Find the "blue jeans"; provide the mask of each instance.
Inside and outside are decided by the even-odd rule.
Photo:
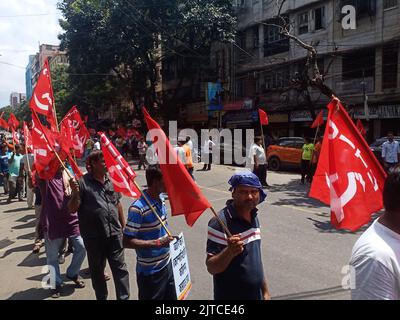
[[[70,265],[67,270],[66,274],[68,278],[74,278],[78,276],[81,267],[84,260],[86,256],[86,250],[81,236],[71,236],[68,240],[72,243],[73,249],[73,257]],[[59,252],[60,248],[64,242],[64,238],[49,240],[46,236],[45,243],[47,262],[48,266],[53,267],[55,272],[56,278],[56,285],[58,286],[62,284],[62,282],[58,260]]]

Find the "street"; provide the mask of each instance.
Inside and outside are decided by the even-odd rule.
[[[353,234],[332,229],[329,222],[329,209],[315,201],[307,197],[307,186],[301,186],[297,172],[281,173],[269,172],[268,182],[271,186],[266,202],[259,206],[259,216],[262,233],[262,249],[263,261],[270,292],[273,299],[350,299],[350,293],[342,288],[342,268],[347,264],[352,248],[362,231]],[[44,275],[42,268],[47,263],[43,247],[39,255],[32,254],[34,230],[34,210],[26,210],[26,202],[13,202],[7,206],[5,196],[1,196],[0,233],[0,263],[2,272],[0,276],[0,299],[49,299],[49,291],[42,289],[41,282]],[[185,236],[193,285],[187,299],[213,299],[212,278],[205,268],[205,252],[208,220],[212,217],[211,210],[206,210],[192,229],[187,226],[183,217],[169,217],[170,230],[175,234],[182,231]],[[214,165],[211,171],[195,171],[195,176],[201,189],[217,211],[223,208],[225,203],[230,197],[228,180],[238,168]],[[61,299],[71,299],[76,300],[95,299],[89,276],[85,272],[88,263],[85,259],[81,274],[86,280],[86,289],[74,289],[72,282],[66,282]],[[133,250],[127,250],[125,256],[130,274],[131,299],[137,299],[137,290],[135,270],[135,254]],[[115,299],[114,287],[111,279],[108,283],[109,299]],[[65,280],[65,271],[72,257],[68,256],[60,268]],[[139,185],[145,186],[144,170],[137,172]],[[124,197],[123,204],[126,213],[131,200]],[[197,165],[195,169],[199,170],[201,166]]]

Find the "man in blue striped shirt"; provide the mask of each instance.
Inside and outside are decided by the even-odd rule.
[[[124,248],[136,249],[137,261],[136,271],[139,294],[139,300],[177,300],[170,256],[169,243],[174,239],[168,236],[166,231],[147,203],[142,195],[139,199],[133,202],[129,209],[127,223],[124,230]],[[167,210],[163,200],[159,197],[165,190],[162,174],[159,168],[149,168],[146,172],[146,177],[148,189],[143,191],[158,215],[167,227]]]

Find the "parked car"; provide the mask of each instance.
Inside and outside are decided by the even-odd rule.
[[[267,157],[269,169],[273,171],[278,171],[284,167],[291,167],[300,168],[301,164],[302,151],[302,147],[304,144],[304,138],[300,137],[285,137],[277,140],[276,143],[270,146],[267,151]]]
[[[383,163],[382,156],[381,157],[382,151],[382,147],[384,143],[384,142],[388,141],[387,137],[383,137],[378,139],[370,145],[370,148],[378,160],[382,163]],[[400,136],[395,136],[394,139],[398,142],[400,143]]]

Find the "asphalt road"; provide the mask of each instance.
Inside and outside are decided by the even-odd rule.
[[[269,173],[268,181],[272,186],[268,191],[267,201],[259,206],[259,216],[262,232],[262,251],[264,267],[272,299],[350,299],[349,291],[342,289],[342,268],[347,265],[353,245],[360,235],[361,231],[355,234],[332,229],[329,220],[328,208],[307,197],[308,187],[300,185],[298,173]],[[0,197],[0,287],[0,299],[49,299],[49,291],[41,288],[41,281],[44,275],[42,269],[46,261],[43,247],[39,255],[31,254],[34,232],[34,210],[26,210],[26,202],[16,202],[6,205],[4,196]],[[187,299],[212,299],[212,277],[208,273],[205,266],[205,251],[208,221],[212,216],[211,210],[206,210],[192,229],[187,226],[183,217],[170,217],[169,222],[171,230],[175,235],[182,231],[185,237],[193,286]],[[212,171],[195,171],[196,179],[204,194],[212,203],[216,210],[222,209],[230,197],[228,181],[238,168],[226,166],[213,166]],[[94,294],[89,277],[83,272],[87,285],[85,289],[74,289],[71,282],[66,282],[63,295],[60,299],[94,299]],[[135,254],[133,250],[128,250],[125,255],[130,273],[131,299],[137,299],[137,291],[135,271]],[[112,279],[108,284],[110,300],[115,298],[114,289]],[[139,171],[138,183],[145,186],[144,171]],[[60,267],[63,275],[72,257],[67,257],[65,264]],[[130,203],[130,199],[124,197],[123,204],[126,211]],[[86,259],[82,269],[88,268]]]

